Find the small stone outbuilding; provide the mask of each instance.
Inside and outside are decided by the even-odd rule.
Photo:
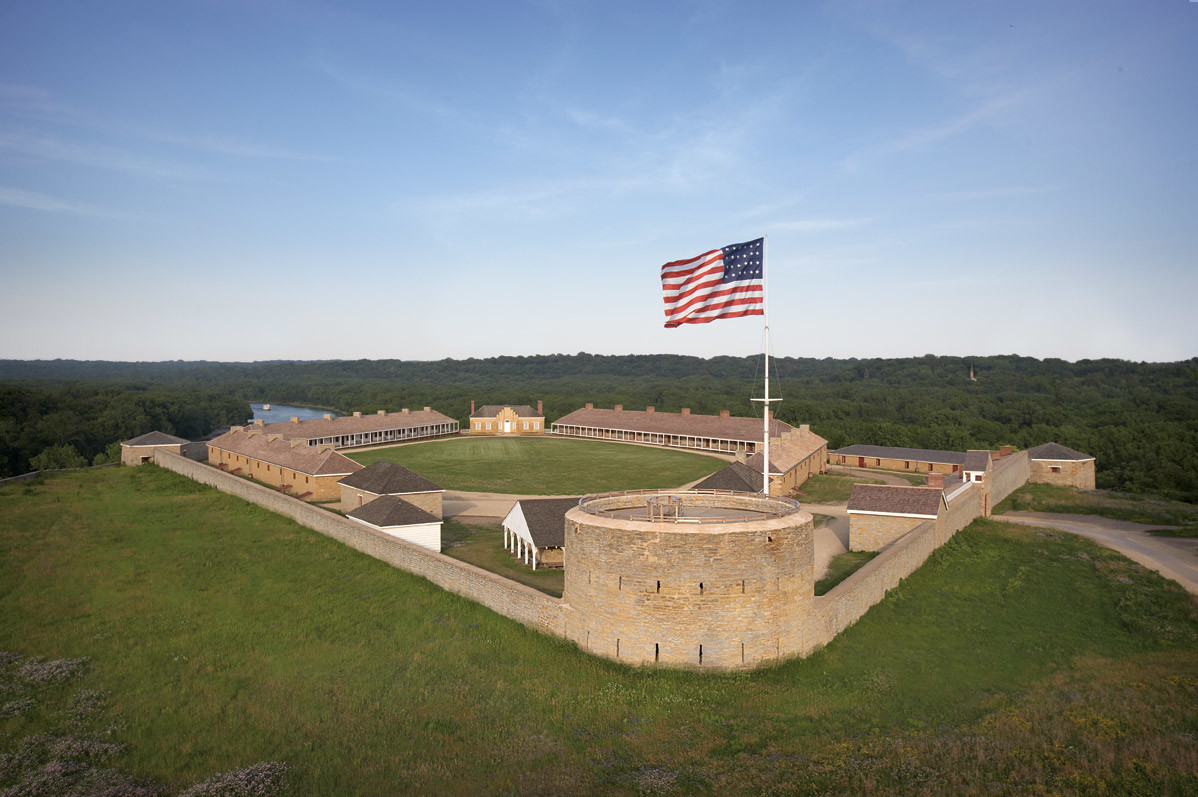
[[[853,486],[847,508],[849,519],[849,549],[855,551],[878,551],[889,545],[919,525],[928,521],[936,521],[947,509],[943,487],[917,487],[857,484]]]
[[[533,568],[560,568],[564,567],[565,515],[570,509],[578,506],[579,498],[554,498],[550,499],[522,499],[515,504],[503,521],[505,549]]]
[[[1095,489],[1095,470],[1096,462],[1094,457],[1053,442],[1028,449],[1031,482],[1073,487],[1089,490]]]
[[[349,512],[347,517],[370,528],[436,552],[440,552],[442,519],[394,495],[384,495]]]
[[[341,479],[339,483],[342,509],[347,512],[367,504],[382,496],[392,495],[401,497],[407,502],[439,518],[443,517],[443,488],[425,477],[397,463],[386,461],[378,461]]]
[[[187,440],[158,431],[153,431],[121,443],[121,461],[123,465],[135,466],[152,461],[155,450],[166,450],[172,453],[181,454],[183,446],[189,443]]]

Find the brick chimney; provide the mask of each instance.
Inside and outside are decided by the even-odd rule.
[[[801,424],[799,427],[799,433],[810,433],[810,424]]]
[[[999,457],[1003,457],[1008,456],[1012,453],[1012,446],[1008,445],[1000,447],[999,453]]]
[[[306,441],[301,438],[294,438],[289,441],[290,443],[290,447],[293,449],[297,447],[306,445]]]
[[[407,408],[402,408],[401,411],[402,414],[409,414],[410,412],[411,411]]]
[[[471,416],[475,415],[476,409],[475,404],[475,400],[471,400],[470,411]]]
[[[647,412],[645,413],[654,413],[655,411],[655,407],[653,406],[647,406],[645,411]]]
[[[291,416],[288,420],[292,423],[296,423],[296,424],[300,422],[300,420],[298,416]]]
[[[283,435],[276,433],[268,434],[267,437],[268,442],[273,442],[277,440],[281,440]]]
[[[617,404],[618,405],[614,405],[614,410],[617,411],[622,411],[623,409],[623,405]]]
[[[928,473],[927,478],[927,486],[932,488],[943,489],[944,485],[944,474],[940,473]]]
[[[721,410],[719,416],[721,418],[729,418],[730,416],[730,410]]]
[[[327,413],[323,415],[323,419],[327,421],[329,421],[333,420],[333,415],[329,413]]]
[[[259,427],[263,427],[265,423],[266,422],[262,419],[255,419],[254,422],[254,426]]]
[[[427,406],[426,405],[423,409],[424,412],[429,412],[431,411],[431,407]]]
[[[377,415],[380,416],[384,416],[386,415],[386,411],[381,409],[377,411]]]
[[[252,437],[257,436],[262,434],[262,430],[258,428],[254,428],[247,431],[247,436]]]
[[[681,415],[684,416],[689,416],[691,411],[690,408],[682,408],[681,411]]]
[[[543,401],[538,399],[537,404],[537,413],[539,414],[543,414]]]
[[[359,411],[355,411],[354,413],[353,411],[353,417],[356,418],[361,418],[363,414]],[[297,421],[299,419],[293,419],[293,421]]]
[[[585,404],[585,409],[594,409],[594,404],[589,402]]]

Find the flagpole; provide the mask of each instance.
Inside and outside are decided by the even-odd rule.
[[[768,302],[768,235],[763,235],[763,306],[764,328],[764,347],[765,359],[763,431],[764,435],[763,468],[763,494],[768,496],[770,489],[770,406],[771,401],[769,385],[769,343]]]

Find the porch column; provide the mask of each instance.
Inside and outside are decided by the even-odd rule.
[[[531,551],[532,561],[532,568],[535,572],[537,561],[537,549],[533,546]]]

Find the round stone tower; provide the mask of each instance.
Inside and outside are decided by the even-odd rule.
[[[648,490],[588,496],[566,514],[564,601],[571,607],[567,634],[587,651],[628,663],[739,669],[805,652],[803,635],[813,607],[813,518],[792,499],[723,491],[664,491]]]

